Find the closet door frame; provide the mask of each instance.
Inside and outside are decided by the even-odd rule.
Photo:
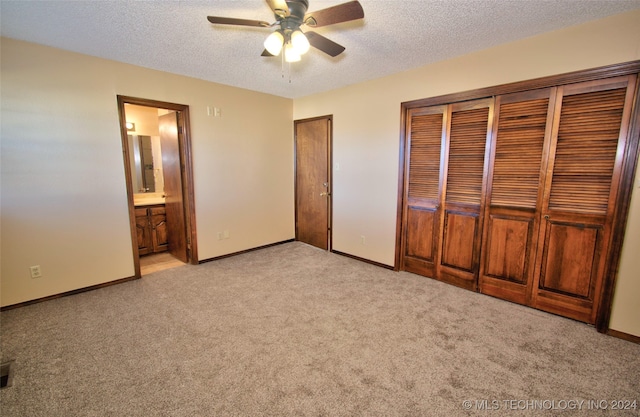
[[[501,85],[401,103],[401,118],[397,213],[395,270],[400,270],[403,262],[403,254],[402,247],[405,199],[405,180],[406,172],[405,165],[408,133],[407,128],[407,116],[410,109],[448,104],[543,88],[553,87],[568,84],[640,73],[640,60],[628,62],[525,81]],[[635,173],[639,155],[640,127],[640,95],[637,80],[635,97],[630,122],[626,148],[623,157],[620,181],[615,202],[615,210],[612,220],[611,235],[616,237],[611,244],[606,261],[606,269],[600,294],[595,323],[598,332],[606,333],[609,329],[609,322],[618,266],[624,237]]]

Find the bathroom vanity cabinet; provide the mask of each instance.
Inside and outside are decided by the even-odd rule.
[[[167,229],[165,206],[163,205],[139,206],[135,208],[138,249],[140,255],[162,252],[168,250]]]

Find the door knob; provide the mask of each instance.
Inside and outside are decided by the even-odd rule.
[[[551,217],[548,215],[544,215],[544,219],[548,219]]]
[[[329,196],[331,194],[327,192],[323,192],[321,193],[320,194],[321,197]]]

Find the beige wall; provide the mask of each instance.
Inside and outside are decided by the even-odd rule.
[[[135,130],[129,133],[132,134],[146,136],[159,136],[159,124],[158,120],[159,112],[157,108],[141,106],[137,105],[125,104],[126,121],[135,123]]]
[[[635,183],[631,203],[630,211],[627,221],[627,227],[621,257],[609,328],[630,334],[640,336],[640,158],[635,176]]]
[[[334,189],[333,248],[337,250],[389,265],[394,263],[400,119],[400,106],[402,102],[606,65],[640,59],[640,11],[635,11],[563,30],[552,32],[402,73],[294,101],[294,120],[329,114],[334,116]],[[619,276],[619,288],[625,288],[628,296],[616,295],[612,328],[633,334],[640,335],[640,265],[640,256],[626,255]],[[635,229],[628,231],[624,254],[639,252],[637,220]],[[632,217],[640,214],[640,198],[635,196]],[[366,235],[366,245],[362,244],[360,238]]]
[[[116,99],[117,94],[190,105],[199,259],[205,259],[293,238],[293,169],[292,100],[100,59],[28,43],[1,38],[2,109],[1,140],[2,198],[1,225],[2,231],[1,302],[4,306],[131,276],[134,272],[121,142]],[[28,268],[40,264],[43,278],[31,279]],[[206,106],[222,108],[222,117],[207,116]],[[229,230],[230,239],[217,241],[217,231]]]

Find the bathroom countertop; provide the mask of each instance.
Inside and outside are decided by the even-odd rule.
[[[165,204],[165,199],[161,197],[155,197],[157,198],[152,198],[134,199],[134,206],[138,207],[139,206],[145,206],[152,205]]]

